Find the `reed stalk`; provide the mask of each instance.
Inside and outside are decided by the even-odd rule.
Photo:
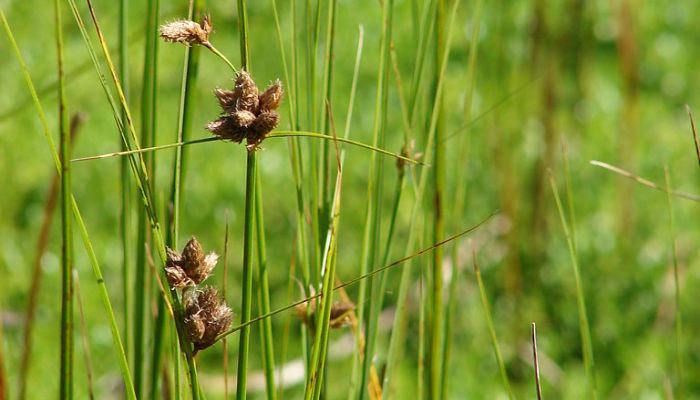
[[[241,281],[242,288],[241,297],[241,322],[245,323],[251,318],[253,270],[253,236],[255,225],[257,165],[257,151],[247,151],[244,221],[243,270]],[[250,327],[246,327],[241,330],[239,344],[237,379],[237,400],[245,400],[246,396],[249,348]],[[249,53],[248,40],[249,42],[246,4],[246,0],[237,0],[239,34],[241,58],[241,69],[250,72]]]
[[[61,188],[60,202],[61,206],[61,234],[62,238],[61,259],[62,282],[61,311],[60,360],[60,397],[66,399],[73,399],[74,373],[74,316],[73,245],[72,238],[71,195],[70,142],[70,135],[67,128],[67,117],[65,93],[63,32],[61,9],[61,2],[54,0],[57,59],[59,108],[58,113],[58,126],[60,142]]]

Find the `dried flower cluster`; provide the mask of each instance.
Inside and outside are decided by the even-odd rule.
[[[165,41],[182,43],[186,45],[197,44],[210,47],[209,36],[213,30],[210,17],[207,15],[200,24],[190,20],[179,20],[168,23],[160,27],[160,35]]]
[[[226,331],[229,327],[232,321],[233,314],[231,310],[220,298],[215,288],[208,287],[201,291],[189,291],[185,301],[185,311],[184,322],[185,332],[188,338],[194,345],[194,352],[207,348],[216,342],[217,336]]]
[[[279,115],[276,111],[284,94],[280,81],[277,80],[261,93],[255,83],[246,71],[242,70],[238,74],[233,91],[216,88],[215,93],[222,110],[222,116],[206,125],[206,129],[218,137],[240,143],[244,138],[249,151],[257,150],[264,137],[276,127],[279,121]]]
[[[197,285],[207,279],[216,265],[219,256],[213,252],[205,254],[200,243],[193,236],[187,243],[181,254],[167,247],[167,257],[165,271],[171,290],[180,289],[185,302],[185,312],[183,318],[185,333],[194,346],[195,352],[208,347],[215,343],[217,337],[228,329],[232,321],[233,315],[232,311],[218,295],[217,290],[211,287],[206,287],[202,290],[197,289]]]

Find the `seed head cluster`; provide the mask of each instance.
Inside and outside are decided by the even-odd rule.
[[[276,110],[281,102],[284,92],[278,79],[261,93],[253,80],[245,70],[241,70],[237,75],[234,90],[227,90],[219,88],[215,89],[215,95],[219,102],[223,114],[217,119],[207,124],[206,129],[220,138],[240,143],[245,139],[247,150],[252,151],[259,149],[259,145],[269,132],[273,130],[279,122],[279,115]]]
[[[216,338],[230,327],[233,317],[232,311],[219,296],[215,288],[207,287],[200,289],[196,286],[209,277],[218,260],[218,255],[213,252],[205,254],[197,238],[193,237],[188,241],[181,254],[169,248],[166,249],[167,255],[165,271],[171,290],[180,290],[185,304],[185,308],[182,321],[187,338],[193,343],[195,352],[208,347],[216,342]]]
[[[225,332],[229,327],[232,321],[233,314],[231,310],[221,299],[218,294],[216,289],[212,287],[206,287],[205,289],[188,292],[185,301],[185,311],[184,322],[185,332],[188,338],[194,345],[194,352],[207,348],[216,342],[217,336]]]

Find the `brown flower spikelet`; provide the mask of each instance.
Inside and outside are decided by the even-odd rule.
[[[262,113],[264,111],[269,111],[277,109],[281,101],[283,94],[283,92],[280,80],[278,79],[263,92],[259,97],[259,107]]]
[[[340,302],[332,304],[329,322],[329,326],[334,329],[338,329],[350,325],[351,322],[350,313],[355,310],[355,305],[350,302]],[[303,323],[315,330],[316,312],[316,304],[315,299],[307,303],[298,305],[295,308],[295,314]]]
[[[186,298],[184,323],[187,336],[193,343],[196,351],[206,348],[214,344],[217,336],[223,333],[229,328],[233,318],[233,314],[231,310],[219,296],[215,288],[208,287],[203,290],[198,292],[190,292],[190,295]]]
[[[209,36],[212,31],[210,16],[207,15],[200,24],[190,20],[179,20],[160,26],[160,34],[163,39],[170,42],[178,42],[186,45],[197,44],[209,46]]]
[[[275,111],[279,106],[284,93],[281,82],[277,80],[261,93],[248,73],[242,69],[237,76],[234,90],[228,90],[217,88],[214,92],[222,109],[223,115],[216,120],[209,123],[205,128],[220,138],[231,140],[240,143],[245,137],[247,150],[252,151],[259,149],[259,145],[265,138],[279,123],[279,114]]]
[[[235,90],[227,90],[219,88],[215,88],[215,95],[217,98],[221,107],[222,111],[227,114],[232,114],[236,112],[237,98]]]
[[[257,112],[259,101],[258,97],[259,91],[253,80],[245,70],[241,70],[239,73],[235,83],[234,95],[236,98],[236,109],[240,111],[244,110],[249,111],[255,114]]]
[[[167,256],[165,270],[171,288],[180,288],[198,284],[207,279],[216,265],[219,256],[213,252],[205,255],[199,242],[193,237],[188,242],[181,255],[168,247],[166,250]]]

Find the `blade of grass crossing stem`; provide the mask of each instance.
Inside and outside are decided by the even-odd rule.
[[[146,282],[147,265],[146,252],[151,246],[152,240],[149,236],[148,216],[145,209],[140,207],[138,213],[136,274],[134,282],[135,303],[133,328],[134,348],[134,377],[135,389],[138,397],[144,396],[146,384],[144,380],[144,374],[147,362],[146,350],[148,342],[149,321],[147,309],[150,297],[150,289]],[[156,88],[157,60],[157,36],[159,0],[151,0],[147,1],[145,52],[143,67],[143,78],[141,98],[141,142],[146,148],[155,145],[156,119],[155,112],[157,92]],[[151,180],[149,189],[153,193],[154,187],[155,157],[151,154],[144,154],[144,161]],[[165,320],[160,317],[157,321],[161,326],[152,326],[153,335],[162,333],[162,325]],[[157,360],[153,360],[153,365],[157,377],[158,364]],[[159,342],[160,338],[154,336],[154,342]]]
[[[126,391],[127,398],[135,399],[133,384],[126,357],[116,321],[104,280],[86,228],[75,199],[71,195],[71,207],[85,247],[87,251],[93,271],[108,318],[115,349],[120,363],[120,368]],[[3,10],[0,5],[0,19],[10,41],[22,71],[43,128],[49,149],[56,165],[57,172],[61,173],[62,171],[59,155],[49,130],[45,114],[41,105],[32,81]]]
[[[670,188],[670,179],[668,169],[666,166],[664,168],[668,209],[669,213],[669,217],[672,249],[672,255],[674,278],[675,308],[676,353],[677,383],[677,387],[676,391],[679,399],[683,399],[683,372],[681,331],[682,333],[680,294],[679,272],[677,256],[677,249],[675,235],[675,221]]]
[[[426,163],[380,148],[354,140],[342,137],[334,137],[316,132],[300,131],[275,131],[267,134],[266,139],[275,138],[284,138],[305,137],[326,140],[331,140],[365,149],[398,159],[411,164],[427,165]],[[214,137],[207,137],[209,138],[198,139],[182,142],[166,144],[152,147],[124,151],[107,153],[93,156],[74,158],[70,161],[75,162],[101,159],[120,156],[131,155],[172,148],[197,144],[222,141],[222,139]]]
[[[551,170],[548,170],[549,179],[552,191],[554,195],[560,218],[568,246],[573,269],[577,293],[577,299],[579,315],[579,321],[582,340],[583,354],[584,364],[589,382],[591,394],[591,398],[597,398],[597,387],[595,373],[592,344],[582,285],[581,283],[577,255],[568,226],[558,192]]]
[[[258,267],[258,296],[259,308],[263,314],[270,313],[269,285],[265,239],[261,180],[259,171],[258,170],[255,191],[255,216],[257,245]],[[270,319],[263,321],[260,327],[261,338],[267,398],[271,400],[276,398],[275,383],[275,368],[272,325]]]
[[[253,276],[252,265],[253,237],[255,213],[257,169],[257,151],[248,151],[247,156],[245,199],[243,260],[241,315],[241,322],[244,323],[251,318],[252,294],[252,280]],[[250,327],[248,326],[241,330],[240,335],[238,354],[237,387],[237,400],[245,400],[246,396]],[[237,0],[241,61],[242,69],[250,72],[248,41],[248,28],[246,4],[246,0]]]
[[[57,55],[58,87],[59,111],[58,126],[60,141],[61,184],[61,227],[62,239],[61,260],[62,282],[61,311],[60,369],[60,398],[73,399],[74,373],[74,320],[73,313],[74,309],[73,254],[71,220],[71,182],[70,157],[70,137],[67,127],[67,116],[65,94],[65,83],[63,66],[64,56],[61,9],[61,2],[54,0],[55,20],[55,32]]]
[[[129,285],[131,281],[130,264],[131,260],[130,253],[131,243],[130,239],[131,231],[131,183],[129,177],[129,167],[127,158],[120,158],[120,184],[121,204],[119,229],[122,248],[122,289],[124,317],[124,335],[126,354],[132,354],[130,341],[132,314],[131,310],[132,296]],[[128,28],[128,0],[119,0],[119,26],[118,30],[119,40],[119,78],[124,87],[125,99],[129,99],[128,46],[127,32]],[[127,123],[125,109],[122,108],[121,117],[121,122],[124,127]],[[125,144],[120,140],[122,151],[127,150]]]
[[[367,273],[371,265],[376,265],[378,260],[377,253],[377,243],[381,234],[381,201],[383,197],[383,159],[372,153],[370,161],[367,189],[367,207],[363,240],[361,274]],[[373,131],[372,147],[383,147],[385,140],[385,130],[387,111],[388,88],[390,67],[390,52],[392,33],[394,0],[387,0],[382,3],[382,29],[380,43],[380,55],[377,79],[377,91],[375,103],[375,117]],[[377,322],[369,320],[367,329],[365,351],[362,360],[362,367],[358,389],[358,398],[363,400],[372,358],[370,351],[374,348],[374,335],[367,335],[372,330]],[[372,278],[370,284],[370,299],[369,306],[365,305],[367,293],[367,283],[363,281],[360,285],[358,301],[358,321],[364,322],[366,307],[372,308],[372,304],[377,301],[381,278],[377,276]]]
[[[118,127],[122,133],[122,139],[132,153],[132,145],[137,150],[133,153],[138,153],[139,147],[130,111],[125,99],[123,90],[116,73],[93,7],[91,1],[87,0],[88,8],[97,33],[106,62],[127,118],[127,125],[131,141],[128,140],[115,103],[103,74],[90,39],[76,6],[74,0],[68,0],[71,5],[75,18],[97,71],[100,76],[102,85],[111,107]],[[166,262],[165,246],[160,227],[156,216],[151,193],[148,173],[143,158],[130,157],[130,166],[136,178],[137,186],[140,192],[143,203],[148,213],[153,237],[162,263]],[[193,399],[199,399],[199,384],[191,344],[184,334],[183,327],[177,317],[182,314],[182,306],[177,296],[172,296],[172,292],[168,292],[169,301],[173,306],[176,318],[175,325],[178,333],[178,337],[181,347],[184,351],[188,367],[188,373]]]
[[[396,306],[397,312],[394,319],[387,358],[387,367],[384,378],[383,389],[383,399],[390,391],[390,383],[394,365],[394,361],[400,346],[399,337],[396,333],[400,328],[410,277],[410,260],[402,272]],[[406,244],[405,254],[411,254],[417,238],[415,226],[419,217],[428,176],[432,171],[422,170],[420,176],[420,180],[411,213],[409,232]],[[438,98],[443,89],[444,77],[451,46],[452,32],[460,0],[456,0],[453,4],[442,58],[441,69],[438,79],[435,99]],[[434,102],[431,116],[431,120],[426,145],[424,150],[426,157],[425,163],[429,165],[433,154],[431,150],[435,137],[437,119],[438,103]]]
[[[433,244],[416,252],[377,269],[344,282],[345,283],[335,285],[334,290],[338,290],[344,288],[354,285],[372,276],[400,265],[405,265],[406,262],[414,258],[428,253],[436,247],[445,245],[456,239],[472,233],[490,221],[499,211],[496,210],[476,224],[438,243]],[[293,302],[264,315],[260,315],[246,322],[233,327],[217,336],[217,340],[221,339],[261,320],[268,318],[306,303],[321,297],[324,293],[318,293],[294,302]]]
[[[479,288],[482,304],[487,321],[488,326],[493,348],[499,367],[504,386],[510,399],[513,400],[514,396],[510,384],[502,357],[491,314],[488,300],[478,264],[476,252],[473,246],[472,247],[473,263],[476,277]]]

